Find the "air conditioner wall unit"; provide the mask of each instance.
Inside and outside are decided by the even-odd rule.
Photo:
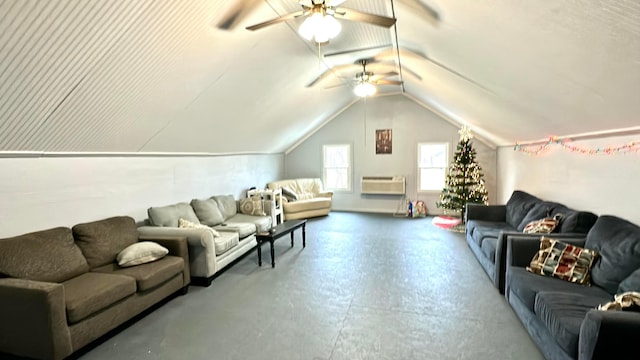
[[[361,194],[377,194],[400,195],[404,195],[406,183],[404,176],[363,176],[361,180]]]

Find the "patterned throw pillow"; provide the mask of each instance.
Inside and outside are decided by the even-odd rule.
[[[264,209],[262,201],[261,196],[257,195],[256,196],[252,196],[248,198],[244,198],[240,200],[240,209],[241,213],[248,215],[259,216],[266,216]]]
[[[214,237],[219,237],[220,235],[217,231],[213,229],[206,225],[201,224],[197,224],[195,223],[182,218],[180,218],[179,221],[179,228],[201,228],[208,229],[212,231]]]
[[[596,308],[599,310],[608,311],[631,311],[640,312],[640,292],[635,292],[631,291],[615,295],[614,300],[605,304],[601,304]]]
[[[525,269],[528,271],[540,275],[556,277],[567,281],[584,285],[590,285],[590,273],[591,267],[598,255],[597,251],[586,249],[573,245],[564,243],[557,240],[548,238],[543,236],[540,241],[540,249],[531,261],[530,266]]]
[[[523,233],[532,234],[538,233],[541,234],[548,234],[554,231],[560,221],[562,215],[558,214],[553,217],[548,217],[538,220],[533,221],[527,224],[523,230]]]

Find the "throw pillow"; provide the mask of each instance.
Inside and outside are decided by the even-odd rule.
[[[128,246],[124,249],[116,256],[116,260],[119,266],[124,267],[128,267],[138,265],[155,261],[160,259],[167,255],[169,251],[164,247],[154,242],[148,241],[142,241]]]
[[[179,221],[178,227],[181,228],[201,228],[208,229],[212,231],[214,237],[219,237],[220,235],[217,231],[213,229],[206,225],[201,224],[197,224],[182,218],[180,218]]]
[[[584,285],[590,285],[590,271],[593,263],[596,259],[598,255],[597,251],[582,248],[577,246],[561,242],[557,240],[548,238],[543,236],[540,241],[540,249],[531,261],[530,266],[525,269],[528,271],[540,275],[556,277],[567,281]]]
[[[548,234],[554,231],[558,225],[560,221],[562,215],[557,214],[553,217],[548,217],[538,220],[532,221],[527,224],[523,230],[523,233],[532,234],[538,233],[543,234]]]
[[[282,189],[282,194],[289,202],[298,200],[298,195],[290,188],[285,186],[285,187],[280,188]]]
[[[241,213],[248,215],[258,216],[262,216],[266,215],[264,209],[261,197],[258,195],[256,196],[252,196],[248,198],[244,198],[240,200],[240,209]]]

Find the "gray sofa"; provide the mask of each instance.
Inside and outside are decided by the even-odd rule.
[[[265,215],[252,215],[244,214],[239,211],[239,202],[231,195],[218,195],[205,199],[194,199],[189,203],[184,202],[166,206],[148,208],[148,218],[143,226],[137,228],[140,233],[147,236],[183,236],[187,238],[189,253],[189,265],[194,284],[209,286],[216,273],[256,246],[255,233],[267,231],[272,225],[272,219],[270,215],[275,206],[273,201],[263,200],[264,211]],[[179,222],[181,218],[200,226],[192,228],[179,227]]]
[[[553,237],[557,239],[579,237],[584,237],[598,217],[591,212],[574,210],[555,202],[545,201],[523,191],[515,190],[505,205],[496,205],[466,204],[466,240],[470,248],[497,289],[502,293],[504,292],[506,267],[505,269],[506,241],[509,236],[514,235],[527,237],[537,244],[541,234],[523,234],[522,232],[525,226],[532,221],[541,219],[548,215],[562,214],[561,221],[554,231]]]
[[[17,356],[41,359],[61,359],[66,357],[155,304],[175,293],[186,293],[190,279],[189,273],[187,244],[185,238],[151,238],[139,237],[135,222],[131,217],[114,217],[94,222],[76,225],[72,228],[60,227],[0,240],[0,352]],[[143,240],[156,242],[168,249],[169,254],[156,261],[130,267],[119,267],[114,261],[119,253],[128,246]]]
[[[638,359],[637,343],[640,338],[640,313],[636,312],[595,310],[597,306],[613,300],[613,295],[629,291],[640,292],[640,227],[616,216],[600,216],[585,238],[563,239],[562,241],[599,252],[599,257],[593,264],[591,272],[591,286],[585,286],[550,277],[534,274],[525,270],[539,249],[539,243],[522,236],[510,236],[507,241],[507,257],[506,296],[514,311],[547,359]]]

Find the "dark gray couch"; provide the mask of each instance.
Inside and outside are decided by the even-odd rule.
[[[0,240],[0,359],[7,354],[39,359],[61,359],[66,357],[155,304],[177,292],[185,293],[190,281],[188,254],[186,238],[145,238],[139,236],[133,218],[122,216],[77,225],[72,228],[60,227]],[[141,240],[157,242],[169,250],[169,254],[156,261],[135,266],[120,268],[114,261],[118,253],[128,246]]]
[[[584,237],[598,217],[590,212],[574,210],[555,202],[545,201],[523,191],[516,190],[505,205],[496,205],[466,204],[466,240],[470,248],[485,271],[500,292],[504,293],[505,275],[506,238],[511,235],[522,236],[524,227],[530,222],[544,218],[549,214],[553,216],[557,214],[563,215],[559,224],[553,234],[554,238],[563,238]],[[527,234],[525,235],[537,244],[541,234]]]
[[[629,291],[640,291],[640,227],[620,218],[612,216],[600,216],[585,238],[565,239],[561,241],[598,251],[600,255],[592,267],[591,276],[592,286],[584,286],[555,278],[538,275],[526,271],[526,267],[539,249],[539,243],[522,236],[508,236],[507,251],[506,295],[511,306],[547,359],[635,359],[640,357],[637,346],[640,335],[640,312],[606,311],[595,310],[597,306],[613,300],[613,294]]]

